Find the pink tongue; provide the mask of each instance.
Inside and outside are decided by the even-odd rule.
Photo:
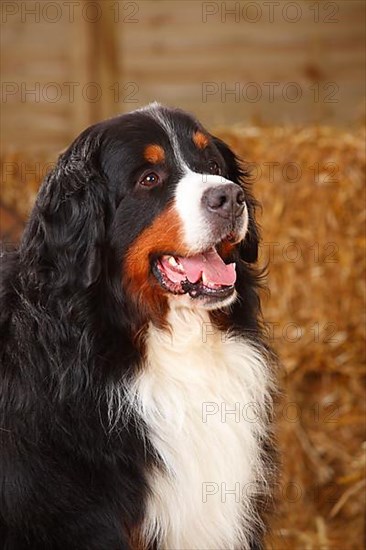
[[[201,278],[201,274],[204,273],[207,280],[216,284],[230,286],[234,284],[236,280],[235,263],[225,264],[215,249],[211,249],[210,251],[190,257],[179,257],[179,261],[183,266],[187,277],[190,282],[195,283]]]

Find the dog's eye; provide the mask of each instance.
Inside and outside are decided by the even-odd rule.
[[[215,175],[221,175],[221,170],[218,164],[215,160],[210,160],[208,163],[208,165],[209,173]]]
[[[139,183],[141,186],[148,187],[153,187],[159,184],[160,182],[160,178],[154,171],[143,176]]]

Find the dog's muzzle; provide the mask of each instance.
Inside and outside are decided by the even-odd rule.
[[[202,206],[214,224],[216,218],[220,224],[223,219],[230,220],[235,224],[236,219],[240,217],[244,213],[245,201],[244,192],[237,184],[232,183],[210,187],[203,193],[201,201]]]

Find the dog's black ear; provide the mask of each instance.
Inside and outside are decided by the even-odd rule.
[[[258,252],[260,237],[259,229],[255,219],[255,211],[258,203],[254,198],[249,187],[250,175],[243,167],[239,159],[226,143],[220,139],[213,136],[213,142],[219,150],[226,164],[228,171],[228,179],[242,186],[245,192],[249,220],[248,225],[248,230],[245,238],[240,245],[239,249],[241,258],[246,262],[251,263],[255,263],[258,258]]]
[[[96,131],[92,128],[83,132],[75,141],[66,152],[61,155],[56,166],[48,175],[42,185],[20,246],[20,253],[36,279],[46,281],[57,287],[68,285],[77,285],[86,288],[95,283],[101,273],[102,263],[101,254],[105,240],[106,224],[110,209],[107,181],[101,171],[99,161],[99,137]]]

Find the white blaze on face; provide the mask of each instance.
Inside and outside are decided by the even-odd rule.
[[[172,121],[164,115],[164,111],[161,105],[157,102],[153,102],[142,110],[150,114],[167,133],[170,139],[177,164],[185,175],[180,180],[177,185],[175,196],[175,207],[182,221],[185,242],[186,246],[190,249],[192,254],[198,253],[211,247],[216,243],[213,237],[212,224],[202,205],[202,197],[205,191],[210,188],[216,186],[235,183],[219,175],[203,174],[192,171],[186,164],[180,145],[179,140],[181,139],[176,130]],[[248,226],[248,214],[246,204],[244,204],[244,209],[238,233],[238,241],[244,239]]]
[[[187,168],[184,176],[177,184],[175,196],[175,207],[182,221],[185,241],[186,245],[191,249],[192,253],[201,251],[213,246],[211,222],[202,204],[202,197],[206,190],[213,187],[232,184],[233,182],[219,175],[211,175],[196,173]],[[240,231],[239,239],[242,240],[246,234],[248,223],[248,219],[247,208],[245,207],[242,217],[242,224]]]

